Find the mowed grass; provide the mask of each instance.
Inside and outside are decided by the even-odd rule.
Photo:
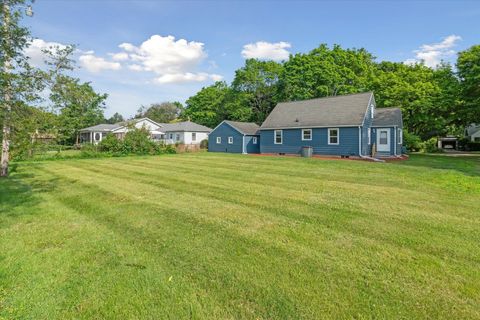
[[[20,163],[9,179],[0,180],[0,318],[43,319],[140,319],[241,319],[355,318],[416,319],[480,319],[480,157],[452,158],[441,156],[413,156],[408,162],[380,163],[202,153],[194,154]]]

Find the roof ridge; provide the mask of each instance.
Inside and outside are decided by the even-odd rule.
[[[320,97],[308,99],[300,100],[286,101],[282,102],[278,102],[278,104],[283,103],[285,104],[290,103],[296,103],[300,102],[317,100],[330,99],[344,97],[356,95],[371,94],[373,94],[373,91],[366,91],[368,92],[355,93],[347,94],[332,96]]]

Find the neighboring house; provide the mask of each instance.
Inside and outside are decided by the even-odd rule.
[[[165,140],[167,144],[181,143],[186,144],[198,144],[202,141],[208,139],[208,135],[213,130],[205,126],[189,121],[184,122],[170,123],[165,124],[161,124],[162,128],[160,129],[165,132]]]
[[[322,98],[300,101],[278,103],[260,127],[258,132],[254,132],[260,147],[258,152],[265,154],[300,154],[303,147],[312,147],[313,154],[324,155],[349,156],[371,156],[374,150],[376,157],[385,157],[398,156],[402,154],[403,139],[403,124],[401,110],[397,108],[391,108],[377,109],[373,92]],[[246,135],[240,131],[241,122],[224,121],[213,131],[209,138],[209,151],[235,152],[250,153],[245,149],[245,145],[240,138]],[[224,142],[225,136],[233,136],[233,143],[229,144]],[[236,140],[229,126],[234,129],[240,134]]]
[[[257,124],[253,123],[229,121],[225,120],[218,125],[215,129],[213,129],[209,136],[208,150],[214,152],[245,153],[260,153],[259,128],[260,128]]]
[[[128,131],[133,127],[138,129],[143,128],[147,129],[150,133],[152,140],[163,142],[169,144],[179,143],[192,144],[198,144],[203,140],[207,139],[211,129],[197,124],[190,121],[174,123],[158,123],[148,118],[141,118],[115,124],[101,124],[79,130],[80,143],[85,143],[87,142],[96,144],[102,141],[108,133],[112,133],[119,139],[123,139]]]
[[[472,124],[466,128],[465,131],[465,135],[470,141],[475,142],[480,142],[480,124]]]

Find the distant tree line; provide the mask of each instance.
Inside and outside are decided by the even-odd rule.
[[[281,63],[251,59],[245,61],[245,66],[237,70],[232,83],[218,82],[210,86],[202,88],[198,93],[188,99],[182,117],[213,128],[223,120],[251,121],[261,124],[276,104],[282,101],[292,101],[370,91],[374,91],[378,107],[400,107],[403,111],[405,127],[410,133],[425,139],[436,135],[459,134],[465,126],[473,122],[480,122],[480,45],[474,46],[458,54],[458,58],[455,67],[444,62],[436,68],[427,67],[422,62],[410,65],[399,62],[376,62],[375,57],[364,49],[345,49],[338,45],[329,48],[325,43],[310,52],[291,55],[287,61]]]

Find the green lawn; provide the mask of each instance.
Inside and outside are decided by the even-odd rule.
[[[382,163],[199,153],[161,156],[31,162],[19,163],[9,179],[0,180],[0,318],[44,319],[95,318],[137,319],[141,318],[280,319],[317,318],[358,319],[381,318],[479,319],[480,312],[480,157],[456,158],[416,155],[406,162]]]

